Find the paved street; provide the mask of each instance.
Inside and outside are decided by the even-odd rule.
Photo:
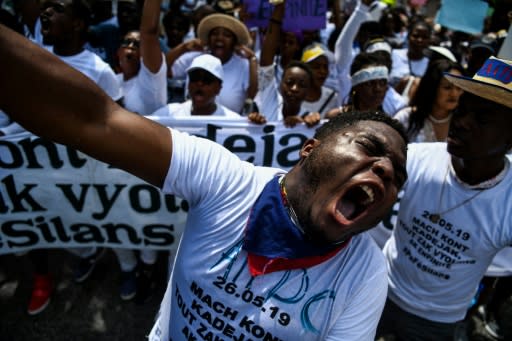
[[[118,291],[120,271],[114,253],[110,250],[101,258],[94,272],[85,283],[75,284],[72,280],[72,265],[75,257],[63,250],[56,250],[51,253],[50,268],[55,275],[56,288],[52,300],[46,310],[35,316],[29,316],[26,311],[31,291],[31,264],[27,256],[0,255],[0,341],[22,341],[27,340],[50,341],[65,341],[144,340],[151,327],[166,285],[166,262],[167,254],[161,254],[157,266],[157,276],[158,280],[154,295],[145,305],[138,305],[133,302],[125,302],[120,299]]]

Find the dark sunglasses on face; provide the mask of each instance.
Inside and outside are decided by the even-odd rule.
[[[133,47],[138,48],[140,47],[140,41],[135,39],[130,38],[126,38],[122,40],[121,45],[123,47],[130,47],[130,45],[133,45]]]
[[[190,82],[198,82],[200,81],[208,85],[218,80],[214,75],[206,71],[192,71],[188,73],[189,81]]]

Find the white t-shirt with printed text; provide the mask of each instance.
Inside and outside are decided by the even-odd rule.
[[[276,168],[258,167],[243,161],[220,145],[202,138],[192,136],[173,130],[173,153],[170,168],[163,187],[164,192],[173,193],[189,202],[190,209],[167,290],[161,305],[158,318],[149,336],[150,341],[200,339],[211,340],[373,340],[377,324],[384,305],[387,289],[385,263],[381,252],[369,236],[363,234],[353,237],[348,246],[333,257],[311,268],[273,272],[255,277],[251,277],[247,264],[247,252],[242,249],[245,227],[251,208],[264,187],[270,180],[282,171]]]
[[[390,238],[384,246],[384,252],[387,259],[389,276],[389,298],[406,311],[429,320],[448,323],[452,323],[463,319],[479,284],[494,256],[498,251],[512,244],[512,212],[509,207],[509,203],[512,199],[512,172],[508,172],[505,178],[496,186],[481,192],[475,197],[476,191],[468,189],[455,178],[450,170],[450,156],[447,151],[445,143],[413,143],[408,145],[407,169],[409,178],[405,186],[395,227]],[[436,224],[428,216],[447,210]]]

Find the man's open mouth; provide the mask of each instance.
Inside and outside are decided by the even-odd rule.
[[[351,188],[345,193],[338,204],[337,210],[348,220],[353,220],[355,219],[368,209],[368,207],[374,203],[376,198],[376,190],[368,185],[364,184],[365,185],[358,185]]]

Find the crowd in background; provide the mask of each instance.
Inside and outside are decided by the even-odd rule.
[[[251,17],[241,1],[171,1],[116,0],[1,0],[0,21],[57,56],[92,79],[113,99],[129,110],[145,116],[168,116],[215,115],[248,121],[257,124],[282,120],[289,128],[303,123],[311,127],[350,111],[379,110],[397,119],[405,126],[410,143],[446,141],[450,122],[463,91],[444,77],[445,73],[472,77],[489,57],[505,53],[505,59],[512,59],[512,51],[502,51],[511,22],[512,2],[504,0],[489,1],[490,8],[481,33],[473,34],[451,30],[436,23],[435,16],[442,1],[376,1],[372,0],[328,1],[325,28],[311,31],[282,29],[286,7],[276,7],[266,27],[249,27],[244,23]],[[468,307],[468,315],[481,314],[488,338],[501,339],[510,334],[510,276],[512,268],[505,265],[499,275],[484,278],[472,305]],[[155,251],[114,249],[121,268],[120,298],[144,303],[151,294],[153,266],[158,256]],[[34,288],[28,309],[29,314],[37,314],[47,308],[54,284],[47,266],[47,250],[35,250],[28,253],[34,265]],[[87,279],[104,251],[100,248],[69,250],[78,255],[74,280],[79,283]],[[23,128],[9,118],[8,113],[0,112],[0,135],[19,133]],[[380,246],[384,245],[388,234],[377,227],[375,237]],[[502,323],[504,311],[508,311],[508,325]]]

